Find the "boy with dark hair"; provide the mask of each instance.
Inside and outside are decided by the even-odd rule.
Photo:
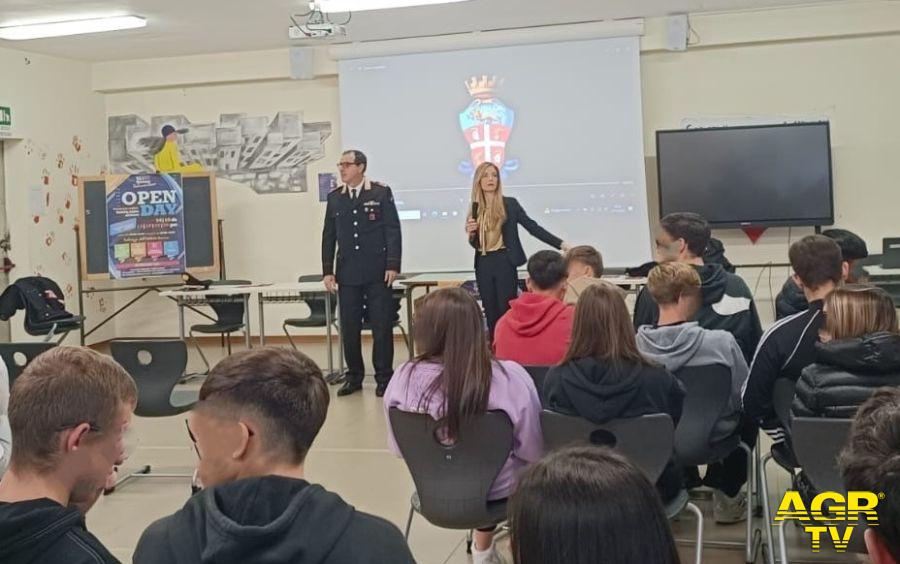
[[[559,363],[564,356],[570,342],[574,308],[563,302],[567,286],[567,263],[558,251],[544,250],[531,255],[527,265],[528,277],[526,284],[528,291],[510,302],[510,309],[498,321],[494,334],[494,350],[498,359],[514,361],[526,366],[550,366]]]
[[[850,283],[855,283],[859,281],[856,262],[868,257],[868,250],[865,241],[856,234],[844,229],[830,229],[822,232],[822,235],[834,240],[840,247],[845,270],[844,281]],[[779,320],[785,317],[799,313],[808,309],[808,303],[801,288],[789,277],[785,282],[776,299],[776,319]]]
[[[814,349],[825,319],[823,311],[824,300],[840,283],[846,272],[846,265],[842,262],[841,249],[835,241],[822,235],[809,235],[792,244],[789,250],[789,258],[794,272],[792,279],[803,291],[809,305],[807,310],[778,321],[763,335],[750,367],[750,373],[742,392],[744,412],[761,426],[775,441],[774,451],[786,456],[785,461],[793,463],[793,458],[787,440],[784,424],[775,413],[773,399],[775,381],[779,378],[788,378],[796,382],[804,368],[814,362]]]
[[[566,303],[575,304],[582,291],[590,285],[601,282],[604,268],[602,256],[598,250],[588,245],[574,246],[566,252],[567,273],[568,277],[565,299]]]
[[[879,526],[865,530],[865,542],[872,564],[897,564],[900,560],[900,462],[897,457],[900,452],[900,391],[896,388],[882,388],[875,393],[859,408],[847,442],[838,460],[847,491],[863,491],[884,493],[876,508]]]
[[[117,466],[123,463],[125,456],[125,433],[130,424],[137,397],[136,385],[125,370],[110,358],[88,349],[76,347],[58,347],[42,354],[33,360],[15,382],[10,396],[9,419],[14,443],[9,468],[0,485],[0,563],[86,564],[119,563],[86,528],[84,514],[94,505]]]
[[[141,537],[134,556],[134,563],[258,562],[375,563],[414,562],[399,529],[384,520],[355,510],[337,495],[304,480],[304,460],[325,419],[330,396],[318,366],[306,356],[290,349],[268,347],[241,352],[226,358],[213,368],[200,390],[199,401],[189,417],[188,430],[199,457],[198,476],[207,489],[189,499],[181,510],[152,524]]]
[[[751,359],[762,332],[761,326],[752,294],[743,279],[736,275],[726,272],[721,264],[705,264],[703,257],[711,237],[711,230],[706,220],[696,213],[674,213],[663,217],[660,221],[656,244],[659,263],[678,262],[692,265],[701,277],[701,305],[694,319],[704,329],[723,330],[732,334],[740,347],[747,362]],[[655,325],[659,318],[659,309],[650,292],[645,288],[638,295],[634,313],[634,324],[636,329],[643,325]]]

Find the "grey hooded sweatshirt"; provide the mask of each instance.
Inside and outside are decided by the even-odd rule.
[[[740,419],[742,387],[749,374],[749,370],[741,350],[733,336],[724,330],[709,330],[701,328],[697,322],[686,322],[673,325],[659,326],[646,325],[639,327],[637,335],[637,345],[641,353],[648,359],[663,365],[675,375],[682,367],[721,364],[731,367],[732,392],[730,400],[720,415],[719,420],[711,432],[710,443],[714,444],[730,437],[736,430]]]

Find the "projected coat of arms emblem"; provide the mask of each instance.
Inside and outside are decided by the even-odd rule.
[[[470,176],[478,165],[487,161],[494,163],[499,169],[504,177],[509,173],[518,169],[520,162],[516,159],[507,159],[506,146],[515,124],[515,111],[495,96],[495,91],[502,81],[495,76],[482,75],[481,77],[474,76],[465,82],[467,90],[473,99],[459,115],[459,123],[470,150],[470,160],[460,163],[459,171]]]

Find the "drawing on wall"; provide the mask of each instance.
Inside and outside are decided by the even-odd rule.
[[[158,163],[172,162],[176,165],[216,172],[216,176],[248,185],[258,193],[306,192],[307,188],[307,164],[324,158],[324,143],[332,134],[331,122],[303,123],[301,112],[278,112],[273,119],[263,116],[249,116],[243,113],[220,115],[219,122],[192,122],[182,115],[165,115],[151,116],[148,121],[135,114],[110,116],[108,121],[109,157],[112,173],[133,174],[156,172]]]

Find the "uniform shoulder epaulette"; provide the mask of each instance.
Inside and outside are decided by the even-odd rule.
[[[338,185],[329,191],[329,195],[330,194],[340,191],[341,189],[342,191],[343,185]]]
[[[388,186],[384,183],[380,181],[373,181],[375,180],[371,181],[370,180],[370,184],[374,186],[382,187],[383,188]]]

